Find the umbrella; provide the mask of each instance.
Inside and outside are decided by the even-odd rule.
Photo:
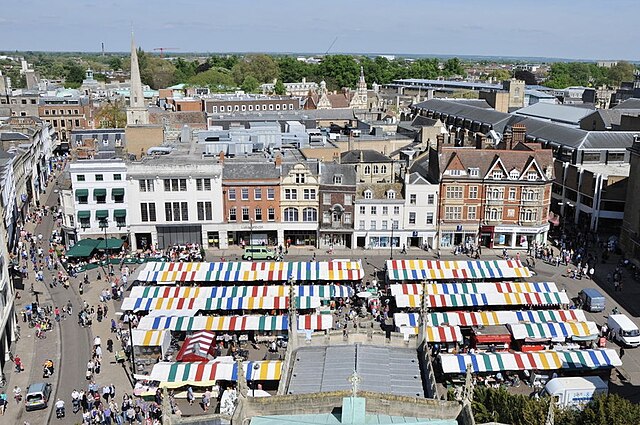
[[[367,291],[363,291],[356,294],[357,297],[361,298],[365,298],[365,299],[370,297],[374,295],[373,294]]]

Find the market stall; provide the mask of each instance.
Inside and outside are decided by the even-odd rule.
[[[426,304],[428,308],[449,308],[472,307],[509,306],[515,305],[542,306],[567,305],[571,302],[565,292],[550,292],[542,293],[537,292],[533,293],[487,293],[455,294],[426,295]],[[422,295],[399,295],[395,297],[397,308],[417,308],[420,306]]]
[[[389,285],[390,294],[393,296],[406,295],[422,295],[424,286],[425,294],[433,295],[495,293],[544,293],[559,292],[556,284],[552,282],[455,282],[453,283],[430,283],[423,285],[419,283],[411,283],[393,284]]]
[[[434,280],[473,279],[503,279],[526,278],[533,276],[530,270],[518,260],[469,261],[422,260],[387,260],[386,265],[388,281]]]
[[[284,315],[278,316],[269,316],[248,315],[244,316],[196,316],[192,317],[172,316],[166,316],[154,317],[146,316],[140,319],[137,329],[146,329],[150,330],[165,329],[173,331],[197,331],[202,330],[235,332],[240,331],[259,331],[263,332],[278,331],[286,331],[288,328],[288,316]],[[299,321],[302,320],[310,326],[314,330],[323,330],[332,328],[333,315],[322,315],[311,314],[309,315],[299,315]],[[318,320],[318,316],[323,317]]]
[[[186,339],[185,340],[176,357],[177,362],[189,362],[208,361],[213,360],[216,356],[216,336],[215,332],[204,330],[196,332]]]
[[[586,321],[584,310],[535,310],[513,311],[493,311],[471,312],[456,311],[427,313],[426,318],[427,322],[432,325],[439,325],[446,324],[464,326],[475,326],[504,325],[514,323],[526,322],[533,323]],[[397,312],[394,317],[398,316]],[[414,313],[407,313],[410,315]]]
[[[169,349],[171,341],[171,336],[169,331],[165,330],[154,330],[134,329],[131,331],[132,335],[132,342],[135,352],[134,351],[136,358],[141,359],[141,357],[149,358],[155,360],[160,356],[164,357]]]
[[[132,287],[130,294],[125,300],[129,298],[137,299],[152,298],[221,298],[271,296],[288,296],[290,292],[289,286],[285,285],[243,285],[241,286],[226,286],[204,287],[200,286],[196,287],[190,286],[136,286]],[[322,299],[342,298],[353,296],[354,292],[353,288],[347,285],[333,284],[328,285],[297,285],[293,287],[297,296],[303,296],[316,297]]]
[[[507,325],[512,335],[514,340],[530,341],[535,341],[546,340],[558,342],[564,342],[573,338],[577,338],[583,341],[596,339],[599,335],[599,331],[596,323],[589,321],[584,322],[562,322],[556,323],[552,322],[544,323],[520,323]]]

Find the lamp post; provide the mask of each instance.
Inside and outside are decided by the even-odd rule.
[[[249,223],[250,221],[250,234],[249,247],[251,247],[253,243],[252,234],[253,236],[253,219],[250,218]]]
[[[105,256],[106,255],[108,247],[107,240],[107,234],[108,220],[107,218],[103,218],[102,220],[101,218],[100,224],[104,231],[105,252]]]
[[[129,333],[129,341],[131,349],[131,356],[132,372],[135,376],[136,373],[136,369],[135,356],[134,352],[135,350],[133,343],[132,329],[131,322],[131,318],[133,313],[130,310],[127,314],[127,321]],[[134,377],[134,381],[135,383],[135,379]]]
[[[393,260],[393,248],[394,230],[394,221],[392,218],[391,223],[391,231],[390,250],[390,259]]]

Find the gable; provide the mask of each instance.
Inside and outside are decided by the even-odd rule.
[[[485,180],[486,179],[492,178],[494,171],[501,171],[503,175],[503,178],[507,178],[509,174],[503,162],[500,157],[496,155],[496,156],[493,162],[489,167],[487,172],[485,176]]]
[[[534,157],[530,157],[530,161],[526,164],[520,177],[520,180],[528,180],[528,174],[534,172],[537,174],[536,180],[545,179],[545,174],[540,167]]]

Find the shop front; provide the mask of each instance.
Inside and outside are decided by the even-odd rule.
[[[327,232],[320,231],[320,239],[319,237],[320,248],[347,248],[347,249],[352,247],[352,234],[351,230],[339,231],[331,230],[333,231],[325,231]]]
[[[494,227],[493,240],[493,247],[500,248],[523,249],[527,249],[535,243],[541,244],[545,242],[549,228],[549,224],[547,223],[543,225],[534,227],[506,226],[498,226]]]
[[[439,248],[450,248],[450,247],[468,244],[477,244],[478,230],[477,226],[466,226],[462,225],[452,226],[448,226],[442,225],[440,232]]]
[[[314,230],[284,230],[284,236],[285,242],[287,246],[317,246],[317,232]]]

